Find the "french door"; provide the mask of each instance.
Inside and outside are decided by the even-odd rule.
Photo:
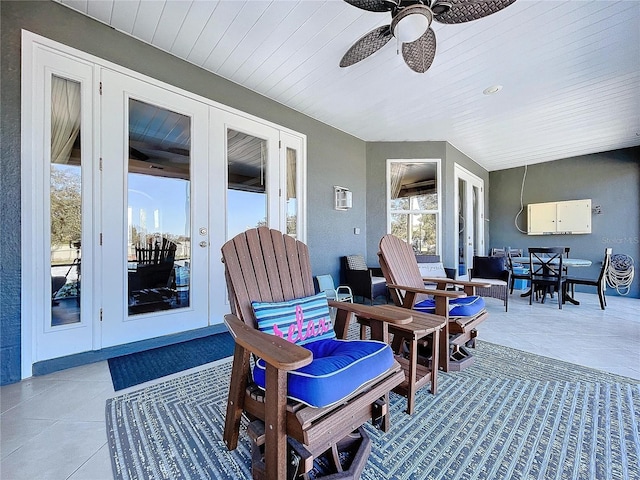
[[[456,164],[454,168],[455,176],[455,210],[458,214],[456,244],[457,277],[463,279],[468,277],[468,270],[472,267],[473,255],[484,255],[484,187],[482,179]]]
[[[102,179],[101,204],[102,228],[101,269],[103,281],[102,347],[208,326],[207,288],[195,288],[208,285],[209,243],[208,194],[208,107],[204,104],[167,90],[107,69],[102,69],[101,175]]]
[[[242,230],[263,225],[279,229],[305,242],[305,137],[239,112],[93,57],[27,32],[23,35],[22,184],[22,375],[29,377],[35,362],[190,330],[221,323],[229,308],[220,253],[221,244]]]

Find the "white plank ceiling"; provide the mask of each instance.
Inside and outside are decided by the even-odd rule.
[[[432,67],[424,74],[413,73],[404,63],[393,40],[372,56],[346,69],[337,66],[342,56],[355,41],[373,28],[390,23],[390,14],[366,12],[339,0],[56,0],[110,26],[365,141],[447,141],[490,171],[598,152],[640,145],[640,0],[519,0],[500,12],[472,22],[455,25],[432,24],[437,38],[437,52]],[[494,95],[483,95],[484,88],[501,84],[502,90]]]

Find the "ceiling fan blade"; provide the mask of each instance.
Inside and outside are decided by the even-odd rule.
[[[387,12],[391,10],[398,5],[398,2],[391,0],[344,0],[348,3],[358,8],[369,11],[374,12]]]
[[[434,31],[429,27],[426,32],[416,41],[409,43],[403,43],[402,48],[402,55],[407,65],[416,72],[423,73],[430,68],[435,56],[436,50],[436,39]]]
[[[354,64],[360,61],[374,53],[384,46],[392,37],[392,35],[389,24],[375,29],[366,34],[353,44],[346,53],[345,53],[340,62],[340,67],[346,67]]]
[[[447,24],[455,24],[467,22],[487,16],[497,12],[507,7],[517,0],[445,0],[434,5],[434,19],[440,23]],[[439,4],[443,7],[451,6],[449,8],[443,8],[443,13],[437,13]]]

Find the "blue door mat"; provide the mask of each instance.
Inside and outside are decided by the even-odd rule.
[[[221,333],[139,352],[108,359],[108,363],[114,388],[116,391],[185,370],[221,359],[233,355],[234,347],[234,340],[228,332]]]

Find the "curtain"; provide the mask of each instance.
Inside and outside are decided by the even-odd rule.
[[[286,196],[287,200],[294,198],[297,198],[296,191],[296,180],[297,154],[296,150],[287,147],[286,152],[286,172],[287,177],[286,182]]]
[[[397,199],[399,195],[402,185],[402,181],[405,173],[407,169],[407,165],[403,163],[393,162],[391,164],[391,177],[390,181],[391,185],[391,199]]]
[[[51,116],[51,163],[56,164],[68,164],[73,146],[80,131],[81,103],[80,83],[54,76],[53,75],[52,81]]]

